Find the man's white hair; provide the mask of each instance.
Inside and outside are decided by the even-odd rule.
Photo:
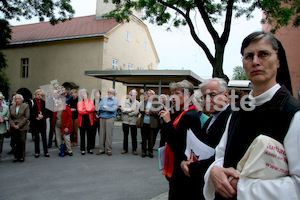
[[[219,90],[220,92],[224,92],[227,91],[227,87],[228,87],[227,83],[224,79],[220,78],[212,78],[210,79],[205,79],[199,86],[200,89],[202,90],[203,87],[209,83],[213,81],[217,81],[219,84]]]

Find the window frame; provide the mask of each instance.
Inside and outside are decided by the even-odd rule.
[[[128,67],[128,70],[132,70],[133,66],[133,64],[129,63],[127,67]]]
[[[29,58],[21,58],[21,62],[20,77],[23,78],[28,78],[29,70]]]
[[[113,58],[112,61],[112,69],[114,70],[118,70],[118,59]]]
[[[126,33],[126,40],[129,41],[130,41],[130,32],[128,30]]]

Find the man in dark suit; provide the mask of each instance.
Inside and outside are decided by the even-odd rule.
[[[201,90],[203,94],[203,112],[211,115],[204,125],[199,136],[203,142],[213,148],[217,146],[222,136],[226,126],[226,123],[232,111],[229,102],[229,94],[227,90],[227,83],[222,79],[218,78],[214,78],[202,82],[200,86]],[[201,193],[197,193],[200,199],[204,199],[202,189],[204,185],[204,181],[203,178],[206,171],[209,166],[214,160],[214,155],[208,159],[195,162],[189,161],[182,161],[181,167],[184,172],[186,176],[190,177],[197,192],[199,191]]]

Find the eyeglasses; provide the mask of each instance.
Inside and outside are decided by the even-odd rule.
[[[211,100],[212,99],[221,94],[225,92],[215,93],[214,92],[207,94],[202,94],[204,95],[200,98],[203,100],[207,98],[208,96]]]
[[[274,53],[266,51],[259,51],[257,55],[257,57],[261,60],[266,60],[270,58],[273,53],[274,55]],[[252,62],[254,58],[255,54],[251,53],[249,53],[245,54],[242,58],[244,59],[244,61],[248,62]]]

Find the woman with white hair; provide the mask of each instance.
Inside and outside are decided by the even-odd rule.
[[[24,162],[25,158],[25,150],[26,134],[29,129],[29,127],[28,122],[30,113],[28,104],[22,103],[24,99],[22,95],[18,94],[17,94],[13,97],[15,102],[14,104],[10,106],[10,109],[9,124],[11,128],[11,134],[12,146],[14,154],[14,158],[13,162]]]
[[[86,147],[89,154],[93,154],[92,147],[92,138],[93,134],[92,132],[92,128],[94,121],[94,114],[95,108],[93,100],[88,99],[88,92],[86,89],[83,89],[79,90],[79,100],[77,104],[78,116],[78,126],[80,130],[80,144],[81,154],[85,156],[85,136],[87,136],[87,147]]]
[[[8,119],[9,115],[9,109],[7,105],[3,104],[2,104],[4,100],[4,97],[1,92],[0,97],[0,162],[2,162],[1,158],[2,150],[3,145],[4,135],[7,131],[6,123]]]

